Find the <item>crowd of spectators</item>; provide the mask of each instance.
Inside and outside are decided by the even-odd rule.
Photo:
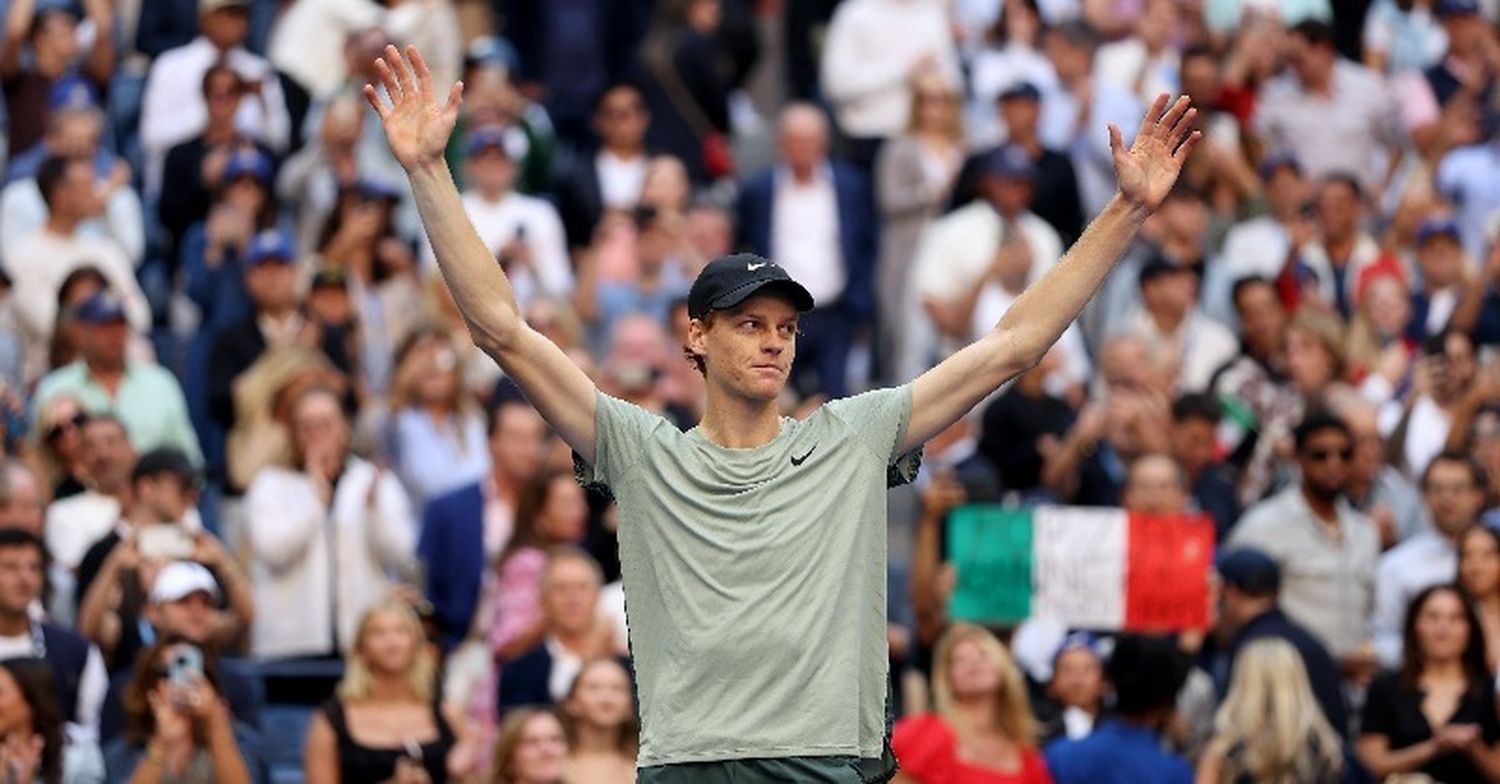
[[[1157,93],[1190,95],[1205,139],[1088,308],[1043,360],[929,445],[916,483],[892,492],[888,525],[892,745],[906,782],[1357,782],[1418,773],[1440,782],[1500,781],[1500,361],[1500,3],[1475,0],[0,0],[0,166],[0,765],[8,782],[632,782],[637,722],[614,508],[608,495],[575,482],[574,456],[470,337],[425,240],[407,182],[361,92],[387,43],[419,46],[440,85],[464,80],[462,115],[447,151],[469,217],[534,327],[564,349],[606,392],[690,429],[702,414],[702,377],[684,354],[687,288],[706,261],[738,249],[773,258],[816,297],[801,323],[787,415],[872,387],[904,383],[990,328],[1081,234],[1115,189],[1107,124],[1130,134]],[[1162,636],[1063,628],[1043,617],[1004,629],[951,621],[944,518],[966,503],[1123,507],[1133,513],[1211,517],[1218,540],[1210,628]]]

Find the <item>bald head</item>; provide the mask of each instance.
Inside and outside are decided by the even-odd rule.
[[[1125,487],[1122,494],[1122,502],[1127,511],[1161,515],[1178,515],[1186,513],[1189,491],[1186,476],[1174,459],[1164,454],[1146,454],[1137,459],[1129,466]]]
[[[781,114],[778,127],[780,152],[784,163],[798,181],[812,178],[817,168],[826,161],[829,141],[829,132],[827,120],[821,110],[811,104],[798,102],[788,105]]]
[[[21,528],[40,537],[43,533],[45,501],[42,483],[30,469],[16,460],[7,459],[0,463],[0,528]]]

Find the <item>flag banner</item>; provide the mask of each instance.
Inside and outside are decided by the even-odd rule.
[[[1214,526],[1208,515],[1154,516],[1126,513],[1123,509],[1070,507],[1009,508],[992,505],[969,505],[953,510],[947,522],[947,548],[958,578],[948,607],[951,619],[1008,626],[1032,617],[1052,619],[1071,628],[1105,631],[1169,631],[1204,628],[1208,623],[1208,577],[1214,550]]]

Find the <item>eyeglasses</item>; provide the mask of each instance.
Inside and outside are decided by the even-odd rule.
[[[1325,462],[1330,458],[1335,456],[1346,462],[1352,459],[1354,452],[1353,447],[1346,447],[1338,450],[1328,449],[1315,449],[1309,450],[1305,453],[1308,458],[1315,462]]]
[[[79,429],[87,422],[87,413],[79,412],[69,418],[53,423],[48,429],[45,434],[45,438],[49,441],[54,441],[60,437],[66,431]]]

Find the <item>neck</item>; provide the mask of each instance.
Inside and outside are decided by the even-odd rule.
[[[605,145],[604,150],[614,157],[623,160],[633,160],[644,156],[644,147],[639,144],[617,144],[609,145]]]
[[[382,702],[392,702],[410,700],[413,696],[410,682],[404,675],[389,673],[372,674],[368,700]]]
[[[1346,263],[1355,243],[1355,234],[1342,237],[1329,237],[1325,239],[1324,246],[1332,263],[1336,266],[1342,266]]]
[[[497,466],[492,470],[491,477],[499,496],[509,502],[514,503],[517,498],[522,482],[507,473]]]
[[[602,727],[586,722],[580,721],[575,724],[576,738],[574,749],[574,754],[588,754],[611,755],[618,754],[618,732],[613,729]]]
[[[6,613],[0,614],[0,636],[16,636],[27,633],[30,629],[30,618],[27,612],[24,610],[17,613]]]
[[[551,636],[564,648],[576,654],[580,654],[589,648],[591,630],[587,628],[572,630],[558,628],[553,631]]]
[[[162,523],[159,517],[139,504],[131,504],[124,515],[123,520],[131,530],[138,531],[146,527]]]
[[[956,700],[955,710],[963,719],[965,725],[973,730],[987,730],[994,727],[996,710],[994,698],[988,696],[982,696]]]
[[[1178,313],[1167,310],[1159,310],[1157,311],[1148,311],[1148,315],[1155,326],[1164,333],[1174,333],[1186,319],[1187,313]]]
[[[89,375],[103,386],[114,386],[123,376],[125,372],[124,363],[106,362],[86,362]]]
[[[274,305],[264,307],[260,310],[261,315],[274,321],[278,322],[282,322],[294,315],[296,311],[294,307],[290,305]]]
[[[700,432],[710,441],[722,447],[739,449],[759,447],[770,442],[779,434],[781,425],[776,400],[763,401],[734,396],[713,385],[709,385],[707,391],[707,404],[704,416],[699,425]]]
[[[1422,667],[1421,677],[1425,680],[1462,680],[1465,676],[1462,660],[1458,657],[1440,659],[1427,658]]]
[[[1303,497],[1311,509],[1323,522],[1328,523],[1336,522],[1336,513],[1335,508],[1336,496],[1327,496],[1311,490],[1305,486],[1302,489]]]
[[[805,185],[813,181],[817,170],[817,166],[810,166],[806,167],[790,167],[792,178],[796,183]]]
[[[211,144],[216,144],[231,141],[235,135],[234,116],[211,118],[203,134],[205,141]]]
[[[79,221],[71,215],[61,211],[54,211],[49,214],[45,224],[47,230],[54,234],[62,236],[71,236],[74,232]]]
[[[446,406],[441,403],[431,403],[423,406],[429,417],[439,424],[444,423],[448,418],[449,412]]]
[[[1356,476],[1351,474],[1345,484],[1345,495],[1354,501],[1356,505],[1360,505],[1359,499],[1365,499],[1367,495],[1371,490],[1374,482],[1373,476],[1368,478],[1361,476]]]
[[[1030,133],[1018,134],[1012,131],[1010,139],[1011,143],[1018,145],[1024,149],[1034,157],[1040,154],[1043,148],[1038,136],[1034,133]]]

